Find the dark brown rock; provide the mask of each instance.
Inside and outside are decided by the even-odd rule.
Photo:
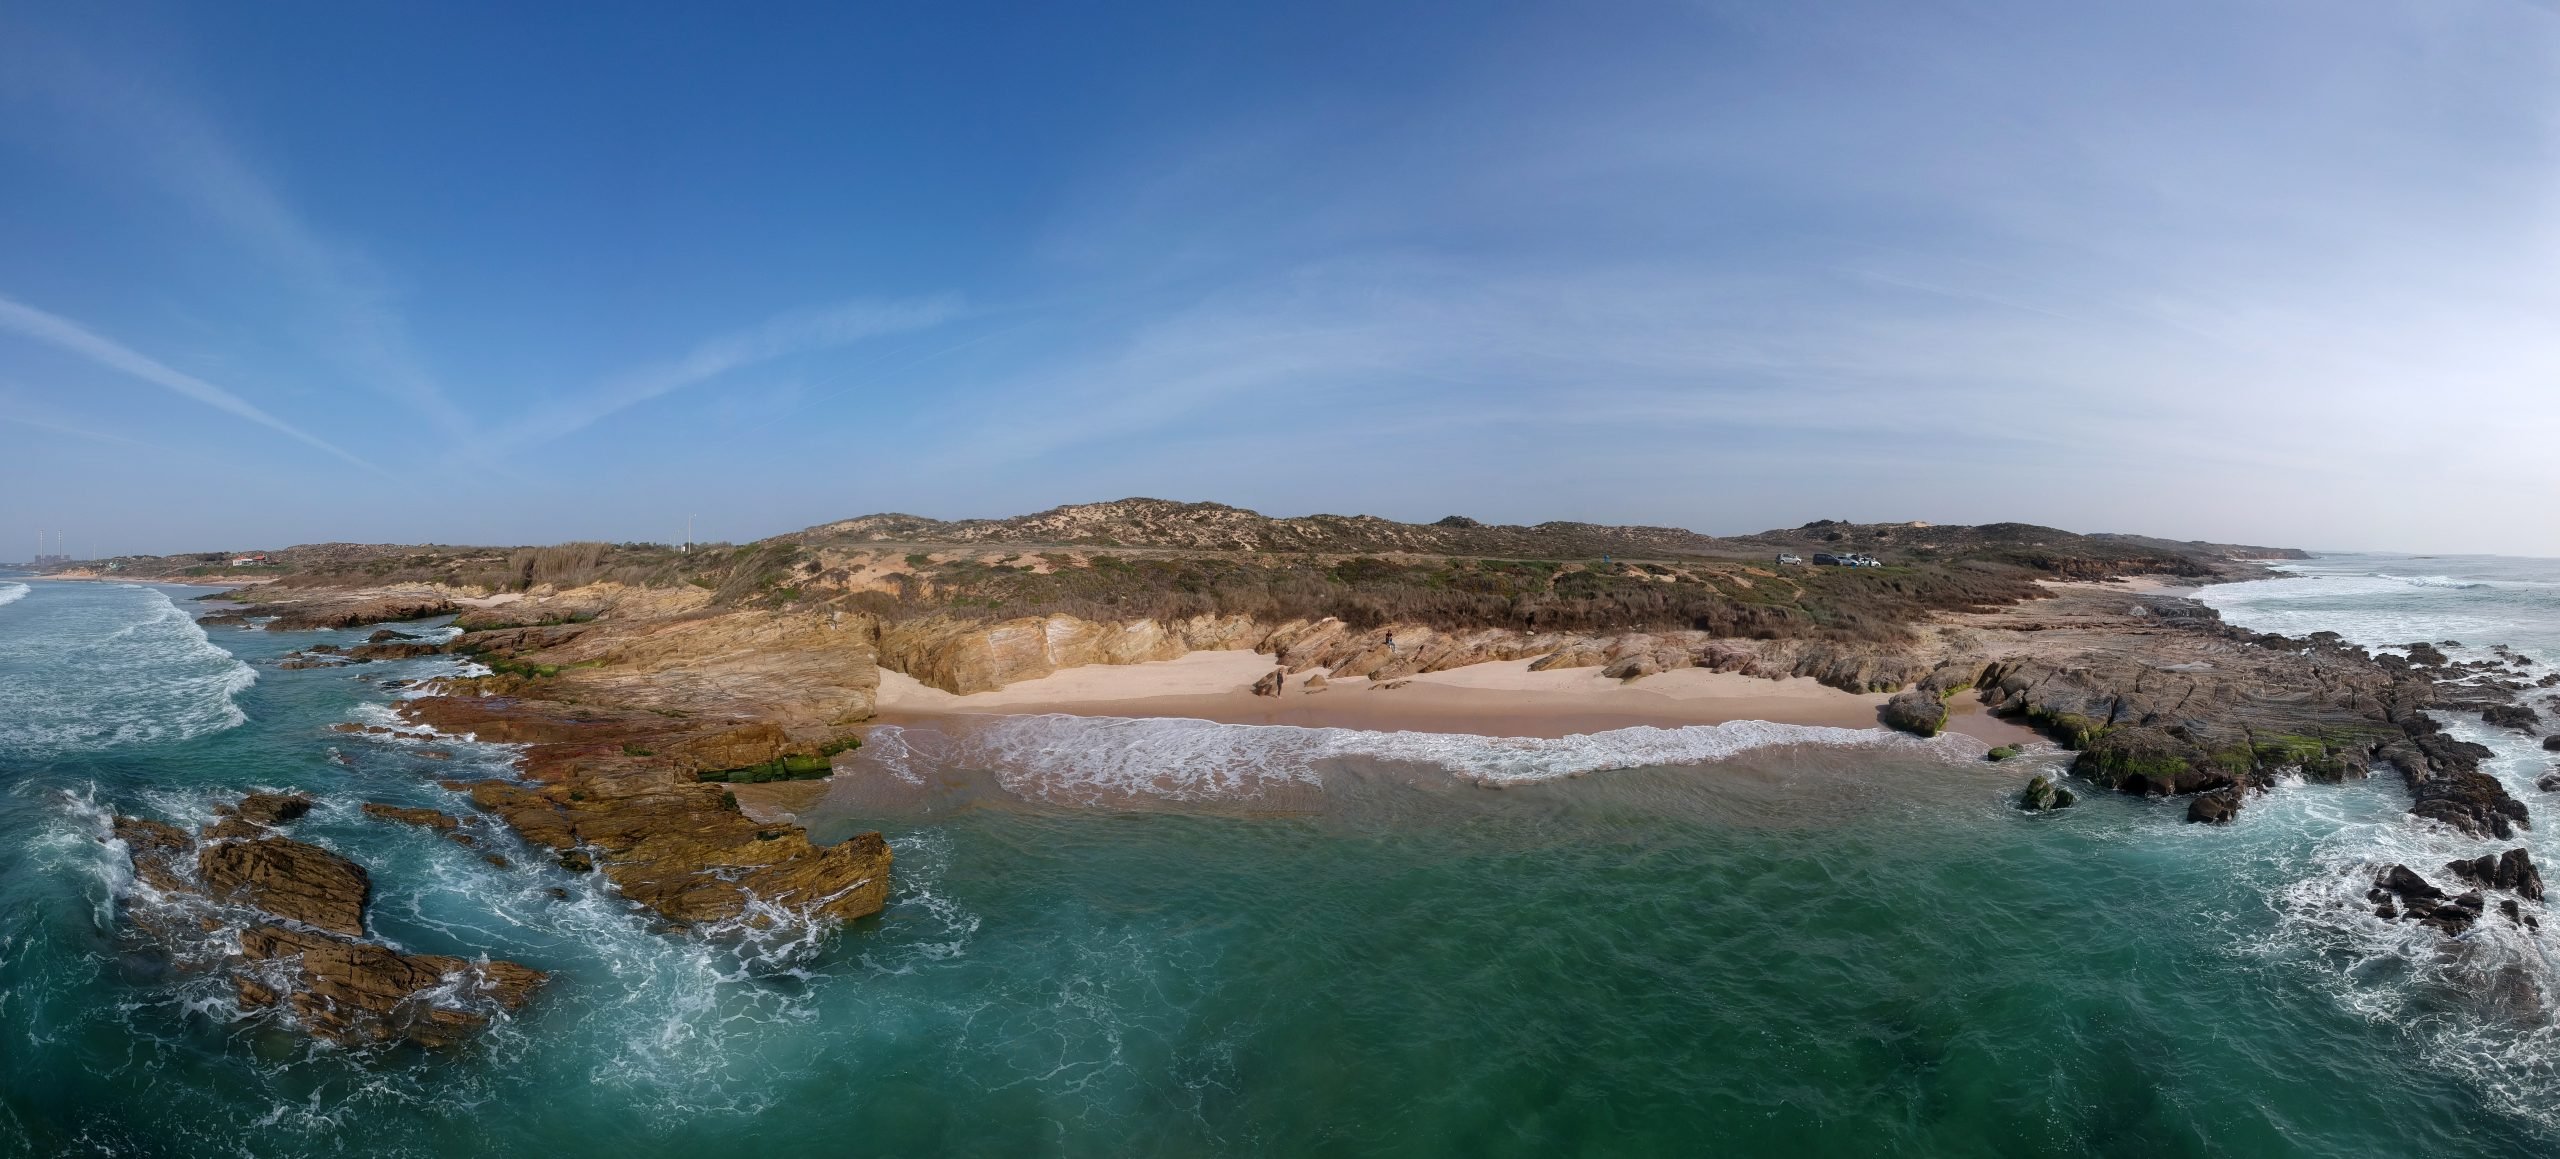
[[[439,830],[452,830],[459,827],[460,819],[430,808],[402,807],[367,801],[361,807],[363,814],[371,818]]]
[[[310,796],[301,793],[279,794],[261,792],[248,794],[231,811],[239,817],[262,826],[272,826],[292,822],[308,814],[314,803]]]
[[[206,894],[214,899],[245,905],[276,916],[340,934],[360,937],[364,932],[364,910],[371,886],[363,868],[318,846],[279,837],[207,842],[197,852],[197,876]]]
[[[330,1041],[352,1046],[404,1039],[429,1047],[450,1047],[486,1024],[493,1010],[518,1010],[549,975],[512,962],[467,960],[443,955],[407,955],[379,945],[277,926],[257,926],[241,932],[241,953],[250,963],[272,963],[284,968],[281,988],[254,974],[235,977],[235,989],[243,1006],[286,1005],[306,1030]]]
[[[1254,682],[1251,688],[1252,694],[1262,697],[1279,697],[1284,689],[1287,673],[1286,669],[1275,669]]]
[[[2224,789],[2199,795],[2191,801],[2186,819],[2189,823],[2226,824],[2234,820],[2241,807],[2241,799],[2236,790]]]
[[[282,608],[266,626],[270,631],[287,631],[346,628],[364,624],[417,619],[456,612],[460,607],[442,596],[386,596],[345,601],[295,605]]]

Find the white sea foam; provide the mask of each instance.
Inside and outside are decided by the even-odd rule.
[[[942,768],[987,769],[1018,796],[1062,803],[1088,803],[1144,797],[1181,801],[1249,800],[1288,786],[1322,787],[1325,763],[1350,758],[1431,766],[1483,784],[1521,784],[1620,769],[1703,764],[1778,745],[1867,746],[1953,754],[1963,746],[1877,730],[1776,724],[1756,721],[1668,728],[1640,726],[1558,738],[1505,737],[1221,723],[1197,719],[1088,717],[1050,714],[984,718],[940,729],[883,726],[874,730],[854,760],[915,783]]]
[[[31,590],[30,586],[24,583],[0,582],[0,606],[11,604],[27,596]]]
[[[195,621],[157,590],[133,586],[84,590],[75,598],[48,601],[44,615],[29,616],[0,641],[0,749],[27,754],[48,754],[182,740],[234,727],[246,721],[234,698],[257,681],[256,671],[212,643]],[[64,656],[78,656],[77,664],[60,663]]]
[[[2397,785],[2377,785],[2371,796],[2340,796],[2332,789],[2281,791],[2243,815],[2242,824],[2317,836],[2307,857],[2276,873],[2277,926],[2255,948],[2303,967],[2309,980],[2359,1016],[2397,1028],[2431,1066],[2461,1077],[2493,1105],[2551,1127],[2560,1127],[2560,965],[2548,940],[2560,935],[2551,905],[2516,897],[2521,913],[2541,922],[2539,933],[2508,922],[2497,906],[2511,895],[2490,891],[2485,915],[2458,939],[2406,920],[2384,921],[2366,896],[2380,870],[2404,864],[2451,893],[2467,889],[2445,865],[2524,845],[2560,886],[2560,840],[2533,780],[2551,766],[2532,737],[2450,713],[2440,716],[2451,733],[2493,750],[2481,767],[2534,809],[2542,826],[2507,840],[2479,839],[2409,816]],[[2201,596],[2237,625],[2295,635],[2326,629],[2368,646],[2459,639],[2467,646],[2443,649],[2459,657],[2490,657],[2496,643],[2547,655],[2560,646],[2560,607],[2547,565],[2511,560],[2471,560],[2449,576],[2343,560],[2306,565],[2313,578],[2205,588]]]

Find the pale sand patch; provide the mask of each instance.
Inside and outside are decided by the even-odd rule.
[[[1850,694],[1805,678],[1772,680],[1692,669],[1663,673],[1631,683],[1600,677],[1597,667],[1529,672],[1529,661],[1493,662],[1413,677],[1398,688],[1374,687],[1364,679],[1339,680],[1320,692],[1305,688],[1306,672],[1291,677],[1282,698],[1252,696],[1249,686],[1274,668],[1269,656],[1243,651],[1205,651],[1168,661],[1073,668],[994,691],[961,696],[930,688],[903,674],[882,670],[878,706],[881,719],[892,723],[944,715],[1058,713],[1083,716],[1182,717],[1233,723],[1550,737],[1643,725],[1670,727],[1746,720],[1873,729],[1884,694]],[[1967,694],[1951,704],[1951,730],[1999,744],[2032,740],[2026,730],[1985,715]]]
[[[2204,586],[2191,578],[2154,575],[2139,575],[2116,581],[2083,581],[2041,580],[2035,581],[2048,588],[2069,591],[2095,591],[2122,594],[2154,594],[2197,590]]]

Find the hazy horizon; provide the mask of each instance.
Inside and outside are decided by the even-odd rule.
[[[573,12],[0,4],[0,558],[25,558],[45,531],[75,555],[231,550],[336,540],[508,544],[596,540],[747,540],[872,511],[1002,517],[1106,495],[1215,500],[1268,513],[1671,525],[1733,535],[1816,520],[1996,522],[2279,546],[2560,556],[2560,524],[2536,516],[2560,479],[2547,437],[2560,420],[2560,8],[2518,0],[2332,7],[2271,1],[2234,4],[1379,6],[847,9]]]

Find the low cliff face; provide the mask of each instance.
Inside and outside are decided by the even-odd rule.
[[[988,623],[939,617],[874,624],[878,662],[938,689],[963,694],[988,691],[1069,668],[1097,664],[1113,665],[1172,659],[1192,651],[1258,648],[1271,632],[1245,616],[1199,617],[1167,623],[1151,619],[1098,623],[1060,614]]]

